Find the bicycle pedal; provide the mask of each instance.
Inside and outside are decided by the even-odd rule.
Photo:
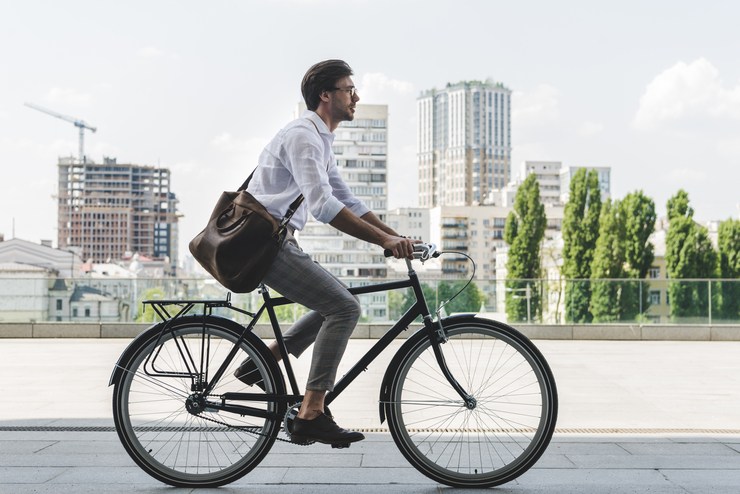
[[[348,448],[350,447],[350,443],[339,443],[335,444],[331,444],[331,447],[334,449],[341,449]]]

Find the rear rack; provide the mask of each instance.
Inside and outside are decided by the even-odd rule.
[[[170,321],[186,315],[192,311],[195,306],[203,305],[203,316],[211,315],[214,308],[226,308],[254,317],[255,314],[233,306],[231,303],[231,294],[229,291],[224,300],[192,300],[172,299],[168,300],[156,299],[143,301],[142,305],[150,305],[162,321]],[[168,310],[168,306],[176,306],[179,308],[176,313],[172,309]]]

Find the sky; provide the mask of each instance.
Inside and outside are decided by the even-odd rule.
[[[68,123],[24,106],[26,101],[82,120],[98,129],[85,134],[85,155],[99,163],[105,155],[124,163],[168,167],[172,172],[172,189],[179,197],[181,253],[187,252],[187,243],[205,224],[220,191],[236,189],[256,164],[261,149],[292,117],[300,97],[300,81],[307,68],[322,59],[343,58],[353,67],[361,103],[389,105],[389,207],[416,206],[416,99],[422,91],[460,81],[493,79],[512,90],[512,167],[515,174],[524,160],[554,160],[566,166],[611,166],[612,196],[617,199],[638,189],[654,199],[659,214],[665,214],[665,202],[681,188],[687,191],[698,221],[721,220],[740,216],[740,35],[737,30],[740,2],[671,0],[604,2],[585,1],[405,0],[273,0],[267,1],[113,0],[0,0],[0,234],[36,242],[56,238],[57,157],[78,155],[78,129]]]

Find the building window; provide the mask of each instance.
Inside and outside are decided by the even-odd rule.
[[[63,300],[61,299],[57,299],[56,302],[56,310],[62,310],[63,308]]]
[[[650,304],[655,306],[660,305],[660,299],[661,299],[660,295],[660,291],[656,291],[654,290],[649,292],[649,298]]]
[[[89,307],[85,307],[84,313],[85,317],[90,317],[90,309]]]
[[[651,267],[649,270],[648,277],[652,279],[658,279],[660,276],[660,268],[658,267]]]

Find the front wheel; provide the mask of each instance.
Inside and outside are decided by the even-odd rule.
[[[513,480],[534,465],[549,444],[556,424],[558,401],[554,378],[543,356],[529,340],[515,329],[498,322],[470,317],[458,321],[450,320],[443,322],[449,341],[441,346],[447,365],[455,379],[476,401],[468,407],[443,375],[428,337],[421,333],[416,335],[400,350],[396,374],[391,378],[389,394],[385,407],[393,439],[408,461],[423,474],[438,482],[455,487],[491,487]]]
[[[118,364],[119,377],[116,381],[113,396],[113,414],[117,432],[125,449],[142,469],[158,480],[177,487],[215,487],[231,482],[243,476],[257,465],[272,446],[279,431],[283,405],[267,398],[267,394],[284,394],[284,385],[277,364],[263,343],[253,333],[246,333],[240,342],[242,327],[232,321],[211,316],[187,316],[153,328],[133,342]],[[234,371],[248,357],[257,364],[264,390],[257,386],[248,387],[233,376]],[[250,393],[251,401],[223,401],[225,393]],[[224,371],[210,393],[204,392],[219,370]]]

